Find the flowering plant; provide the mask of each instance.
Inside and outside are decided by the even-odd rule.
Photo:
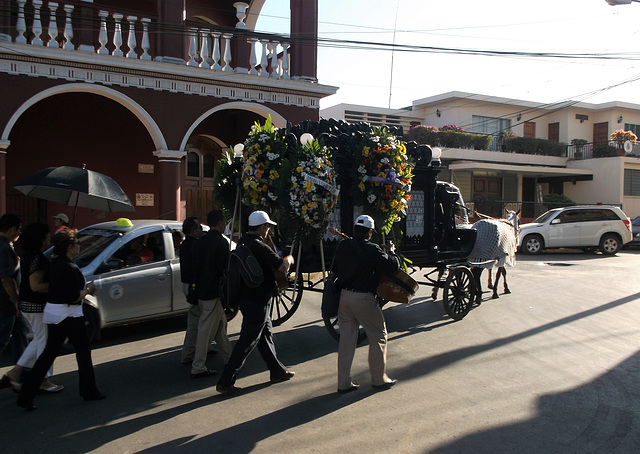
[[[232,218],[235,201],[238,186],[241,180],[242,166],[240,162],[234,162],[233,156],[229,151],[222,153],[222,157],[217,163],[217,167],[214,178],[214,196],[216,204],[224,211],[227,218]]]
[[[617,130],[610,134],[610,139],[617,142],[621,144],[628,140],[634,145],[637,141],[637,136],[633,132],[620,129],[621,130]]]
[[[464,129],[455,125],[451,125],[447,124],[439,129],[441,131],[447,131],[462,132],[466,131]]]
[[[357,167],[353,173],[355,187],[352,191],[355,205],[363,205],[365,213],[370,215],[374,218],[382,233],[388,234],[396,221],[406,214],[406,208],[410,195],[413,165],[406,153],[406,146],[383,127],[374,127],[369,134],[365,134],[361,144],[354,153]]]
[[[510,130],[504,130],[499,133],[499,138],[503,140],[509,140],[513,139],[517,137],[517,134],[514,132]]]
[[[277,200],[279,193],[277,186],[280,178],[279,169],[286,151],[285,137],[272,124],[270,115],[263,126],[256,122],[252,129],[250,134],[244,145],[244,159],[242,169],[243,204],[259,209],[271,208],[273,202]]]

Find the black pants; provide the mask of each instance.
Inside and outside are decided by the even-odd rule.
[[[241,300],[239,306],[243,319],[239,338],[235,345],[229,360],[225,366],[219,381],[221,385],[229,386],[235,383],[237,374],[244,364],[248,356],[256,346],[261,356],[269,368],[271,379],[280,377],[287,369],[277,358],[275,346],[273,340],[273,329],[270,314],[271,305],[260,302]]]
[[[85,397],[92,396],[98,393],[95,382],[95,376],[91,356],[90,342],[85,328],[84,317],[68,317],[58,324],[49,324],[47,344],[44,350],[37,360],[34,366],[25,378],[21,391],[21,395],[30,400],[34,398],[47,372],[53,363],[67,336],[75,349],[79,375],[79,391],[81,396]]]

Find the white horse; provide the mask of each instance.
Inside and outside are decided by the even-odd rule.
[[[482,297],[481,274],[485,268],[491,270],[497,268],[496,282],[492,284],[493,292],[492,298],[499,298],[497,290],[500,277],[503,276],[505,293],[510,293],[506,280],[507,273],[504,265],[515,266],[515,256],[517,248],[517,233],[519,226],[518,217],[519,213],[511,210],[506,210],[507,216],[503,219],[482,219],[471,226],[478,231],[475,245],[468,258],[468,262],[473,270],[477,290],[476,303],[481,305]]]

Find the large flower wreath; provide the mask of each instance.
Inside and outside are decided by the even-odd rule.
[[[319,241],[324,233],[331,213],[338,198],[339,190],[336,186],[336,176],[329,149],[321,145],[315,140],[310,140],[304,145],[299,146],[294,150],[290,150],[290,158],[282,165],[281,173],[290,177],[283,189],[288,192],[288,209],[294,235],[305,243]]]
[[[243,203],[254,208],[270,211],[279,195],[280,166],[286,153],[286,146],[284,135],[272,125],[271,117],[269,116],[262,127],[257,121],[244,145],[244,158],[242,170]]]
[[[406,207],[410,196],[409,192],[411,188],[413,164],[407,155],[404,143],[391,134],[383,127],[373,127],[371,132],[365,135],[361,145],[354,150],[354,156],[357,168],[352,171],[352,176],[355,182],[355,186],[352,190],[354,205],[363,207],[364,213],[371,215],[382,233],[387,234],[391,231],[394,223],[406,214]]]

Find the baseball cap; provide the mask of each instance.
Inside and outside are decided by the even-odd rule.
[[[67,215],[63,213],[58,213],[58,214],[52,217],[52,218],[61,220],[64,223],[68,223],[69,221],[69,219]]]
[[[271,220],[266,212],[262,211],[256,211],[250,214],[248,222],[249,226],[258,226],[262,225],[266,223],[273,225],[277,225],[277,223]]]
[[[375,223],[372,217],[367,215],[360,215],[356,220],[354,224],[354,226],[361,226],[366,228],[369,229],[375,230]]]

